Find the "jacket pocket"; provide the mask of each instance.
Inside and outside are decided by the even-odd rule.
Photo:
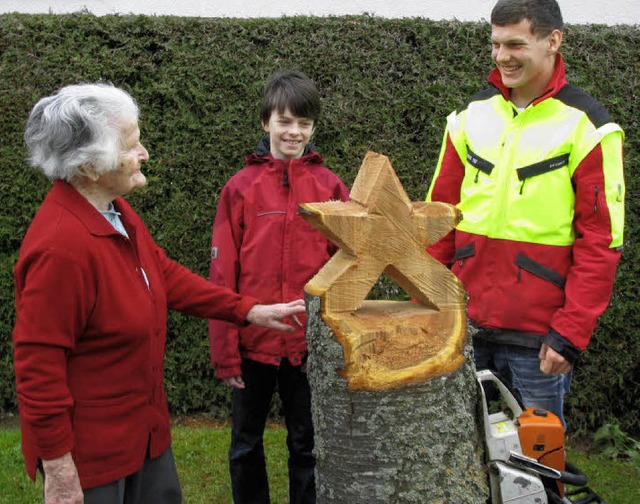
[[[565,153],[533,164],[516,169],[518,178],[521,182],[520,190],[520,194],[523,194],[525,182],[531,178],[558,170],[567,166],[569,162],[569,154]]]
[[[475,153],[467,145],[467,163],[473,167],[477,170],[474,179],[474,183],[478,183],[479,175],[480,172],[482,172],[489,177],[495,165],[489,161],[484,159]]]
[[[76,401],[74,408],[73,423],[75,442],[75,459],[82,464],[96,464],[105,468],[110,468],[131,463],[132,450],[143,450],[148,435],[146,410],[147,404],[147,399],[144,395],[136,394],[126,394],[120,397],[93,399]]]
[[[520,274],[523,269],[532,274],[557,286],[558,288],[563,289],[566,281],[566,278],[556,271],[532,259],[521,253],[519,253],[515,259],[515,263],[518,268],[518,280],[520,280]]]
[[[470,243],[463,246],[457,249],[456,249],[453,260],[454,265],[456,265],[460,268],[462,267],[466,259],[475,256],[475,243]]]

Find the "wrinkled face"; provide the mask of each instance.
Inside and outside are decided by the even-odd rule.
[[[309,142],[314,130],[314,123],[313,119],[293,115],[288,108],[282,114],[275,109],[271,115],[268,122],[263,124],[264,131],[270,134],[270,149],[272,156],[276,159],[296,159],[302,156],[305,148]]]
[[[492,58],[501,75],[504,84],[508,87],[514,89],[515,93],[531,101],[541,95],[544,91],[554,70],[556,56],[562,37],[560,32],[556,30],[547,36],[539,37],[532,33],[530,21],[525,19],[518,23],[502,26],[492,25]]]
[[[123,122],[121,128],[121,148],[118,168],[100,176],[98,183],[103,191],[114,198],[125,195],[134,189],[146,186],[146,178],[141,171],[141,163],[146,162],[149,158],[148,152],[140,142],[140,132],[137,121],[133,120]]]

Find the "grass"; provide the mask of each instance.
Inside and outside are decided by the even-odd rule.
[[[173,428],[173,448],[179,470],[185,504],[227,504],[232,502],[227,465],[227,454],[230,436],[228,427],[178,425]],[[613,460],[602,454],[588,453],[585,448],[568,446],[569,459],[589,477],[589,485],[609,504],[636,504],[640,502],[640,468],[621,460]],[[42,483],[40,477],[35,485],[29,480],[24,471],[20,450],[20,436],[18,428],[0,429],[0,504],[34,504],[42,502]],[[287,456],[285,444],[286,431],[280,427],[270,427],[265,433],[265,444],[272,502],[276,504],[288,502]]]

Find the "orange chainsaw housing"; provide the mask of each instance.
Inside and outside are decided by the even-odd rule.
[[[518,418],[518,434],[523,455],[535,459],[540,463],[552,468],[563,471],[565,470],[565,451],[564,447],[565,433],[561,421],[555,414],[543,409],[526,407],[523,413]],[[564,497],[564,486],[561,482],[557,481],[559,495]]]

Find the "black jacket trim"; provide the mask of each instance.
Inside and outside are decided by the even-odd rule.
[[[551,328],[548,334],[543,337],[543,342],[560,354],[569,362],[573,365],[577,360],[581,354],[580,350],[568,340]]]
[[[255,154],[261,157],[270,154],[270,135],[265,135],[261,137],[261,138],[255,151]],[[314,145],[310,141],[305,147],[303,152],[303,156],[308,154],[314,149]]]
[[[511,330],[482,328],[478,328],[478,331],[473,336],[473,337],[492,343],[503,345],[509,345],[523,348],[527,348],[535,350],[539,350],[543,341],[543,335]]]
[[[562,289],[565,285],[566,279],[556,271],[533,260],[521,253],[515,258],[515,264],[519,267],[539,277],[552,283]]]
[[[611,116],[607,109],[595,99],[577,87],[567,84],[553,97],[569,106],[583,111],[596,128],[613,121]]]
[[[475,246],[474,242],[459,248],[455,251],[454,262],[458,260],[464,259],[469,257],[473,257],[475,254]]]
[[[495,87],[489,87],[475,94],[460,107],[456,111],[458,114],[467,109],[470,104],[475,101],[483,101],[489,99],[494,96],[500,94],[500,90]]]
[[[473,152],[471,149],[467,148],[467,161],[473,166],[484,173],[490,176],[492,169],[496,166],[492,163],[482,158]]]
[[[568,165],[569,159],[569,154],[564,154],[528,166],[522,167],[516,170],[520,181],[524,180],[528,178],[550,172]]]

